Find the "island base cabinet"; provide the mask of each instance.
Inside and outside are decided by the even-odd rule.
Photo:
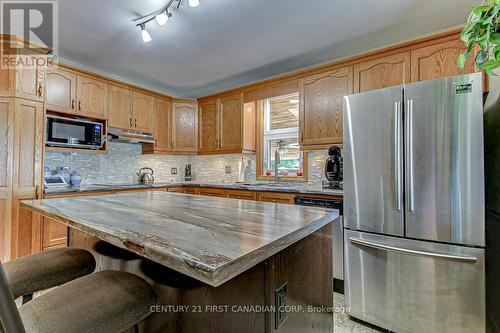
[[[141,257],[124,249],[116,247],[74,229],[70,228],[69,237],[70,246],[89,249],[95,255],[97,264],[96,270],[113,269],[125,270],[142,276],[152,284],[158,296],[158,304],[152,308],[153,314],[139,324],[140,332],[185,333],[194,333],[205,332],[209,333],[230,332],[249,333],[272,332],[284,333],[323,332],[333,332],[332,239],[331,225],[327,225],[316,232],[288,247],[218,287],[213,287]],[[286,284],[287,293],[283,304],[276,304],[276,290]],[[285,319],[281,326],[277,325],[275,310],[281,305],[286,310]],[[140,249],[129,250],[140,253]]]

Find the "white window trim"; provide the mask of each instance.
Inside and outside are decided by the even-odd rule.
[[[264,110],[264,115],[263,152],[264,152],[263,156],[264,172],[268,170],[271,171],[271,174],[274,174],[274,170],[271,170],[270,166],[271,160],[269,142],[273,140],[284,139],[296,138],[298,141],[299,135],[299,127],[294,127],[282,129],[270,130],[271,118],[271,99],[267,99],[265,103]],[[299,160],[300,168],[298,169],[290,169],[290,171],[303,171],[303,154],[304,153],[300,152],[300,162]],[[291,94],[292,97],[295,94]]]

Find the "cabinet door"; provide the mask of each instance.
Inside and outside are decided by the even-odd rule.
[[[154,98],[148,95],[136,92],[133,92],[133,127],[135,130],[151,132],[153,130],[152,123],[152,118],[154,107]]]
[[[76,86],[77,78],[76,74],[61,69],[49,68],[47,73],[46,86],[46,104],[47,102],[46,110],[65,113],[75,113],[76,109]]]
[[[6,262],[10,256],[10,240],[9,227],[11,223],[11,210],[12,206],[11,199],[11,176],[13,156],[13,128],[14,104],[12,99],[8,98],[0,98],[0,260]]]
[[[41,194],[42,189],[41,185],[43,122],[43,103],[36,102],[20,99],[16,99],[15,103],[14,122],[14,131],[13,160],[12,183],[12,224],[11,228],[12,236],[12,258],[31,254],[32,224],[32,212],[19,207],[19,200],[38,198]]]
[[[156,142],[155,143],[155,150],[168,151],[171,149],[171,132],[172,102],[167,100],[157,98],[155,101],[155,107],[153,119],[153,131]]]
[[[126,129],[132,128],[132,106],[133,92],[126,88],[118,86],[110,85],[109,90],[109,104],[108,125],[111,127]]]
[[[108,84],[102,81],[84,76],[78,76],[77,79],[78,114],[89,117],[94,118],[106,119],[108,115]]]
[[[466,51],[466,47],[461,40],[458,39],[447,42],[421,48],[411,51],[411,81],[413,82],[433,79],[475,72],[474,56],[472,55],[468,58],[467,62],[463,70],[459,69],[456,63],[457,58],[462,52]]]
[[[62,224],[52,221],[47,218],[42,218],[42,249],[45,250],[61,247],[66,247],[68,240],[68,227]]]
[[[336,144],[343,142],[343,97],[352,93],[352,67],[347,67],[331,71],[305,78],[300,81],[300,121],[301,145],[307,145]]]
[[[15,82],[15,77],[16,73],[14,69],[11,66],[3,65],[0,60],[0,96],[10,97],[13,93]],[[4,55],[1,57],[7,60],[10,59]]]
[[[177,152],[189,152],[196,153],[198,149],[198,120],[197,103],[173,103],[172,126],[173,143],[172,141],[173,150]]]
[[[16,75],[16,86],[15,95],[18,97],[28,99],[35,101],[42,102],[45,87],[46,65],[46,56],[42,56],[36,57],[36,62],[30,55],[29,60],[19,61],[17,66]]]
[[[252,191],[238,190],[227,190],[227,197],[229,198],[247,200],[251,200],[255,201],[256,199],[256,192]]]
[[[242,127],[243,105],[243,98],[242,94],[238,94],[231,96],[221,98],[219,103],[220,115],[219,121],[220,133],[219,149],[223,151],[242,150]]]
[[[199,105],[200,118],[199,116],[200,122],[199,124],[200,128],[200,152],[213,152],[218,150],[219,143],[218,134],[218,122],[217,101],[213,100]]]
[[[403,53],[391,55],[354,65],[354,93],[356,93],[388,87],[402,84],[410,81],[410,54],[409,52]]]

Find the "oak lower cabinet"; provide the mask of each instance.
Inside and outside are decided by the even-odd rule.
[[[459,69],[456,63],[458,56],[467,49],[461,40],[457,39],[442,43],[416,49],[411,51],[411,81],[414,82],[439,78],[475,72],[476,70],[474,62],[474,53],[468,58],[464,69]]]
[[[155,98],[153,117],[153,132],[155,140],[155,144],[143,144],[142,149],[143,153],[163,154],[171,152],[172,148],[172,101],[167,99]]]
[[[44,120],[44,112],[43,103],[25,100],[16,98],[14,102],[13,122],[12,151],[12,171],[11,181],[12,187],[12,206],[10,231],[11,235],[10,243],[11,245],[10,259],[31,254],[31,243],[33,223],[32,224],[33,215],[31,212],[20,207],[19,201],[26,199],[35,199],[41,197],[42,191],[42,152]]]
[[[196,154],[198,151],[198,107],[196,102],[174,102],[172,110],[172,152],[190,154]]]
[[[42,251],[48,250],[56,248],[67,247],[68,243],[68,227],[62,224],[52,221],[49,219],[44,217],[40,217],[42,220],[42,229],[41,233],[42,237]]]
[[[322,145],[341,144],[343,140],[343,96],[352,94],[353,90],[353,66],[348,66],[311,76],[301,79],[299,83],[300,97],[300,112],[299,116],[300,128],[300,142],[304,149],[314,146]]]
[[[125,87],[121,86],[113,85],[109,85],[109,103],[108,122],[108,126],[111,127],[125,129],[129,129],[133,127],[132,118],[133,96],[133,92],[129,89]]]
[[[227,197],[230,198],[246,200],[253,200],[253,201],[257,200],[257,192],[253,191],[239,190],[227,190]]]
[[[207,100],[200,102],[200,113],[199,117],[200,131],[200,153],[205,154],[246,153],[253,153],[255,150],[255,137],[256,115],[254,103],[244,104],[244,95],[240,93],[211,100]]]
[[[209,188],[201,187],[197,189],[197,194],[204,196],[227,197],[227,193],[226,190],[217,188]]]
[[[358,93],[366,91],[388,87],[410,82],[410,69],[411,59],[410,52],[404,52],[390,55],[357,64],[354,65],[354,93]]]
[[[0,260],[4,262],[10,258],[10,253],[11,235],[9,231],[11,223],[12,203],[12,181],[11,177],[12,173],[13,151],[14,106],[15,99],[0,97]]]

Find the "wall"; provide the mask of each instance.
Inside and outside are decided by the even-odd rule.
[[[151,167],[154,171],[155,181],[160,182],[174,182],[183,181],[185,164],[192,163],[193,180],[197,181],[224,182],[236,182],[238,178],[238,166],[242,155],[246,165],[246,181],[255,181],[255,155],[243,155],[239,154],[227,155],[185,156],[153,155],[143,155],[140,145],[110,142],[108,154],[73,154],[54,152],[46,152],[45,161],[45,167],[55,169],[61,166],[68,166],[82,175],[85,183],[115,183],[132,182],[136,180],[136,172],[142,167]],[[317,151],[309,153],[309,182],[320,182],[323,178],[323,167],[328,151]],[[171,167],[177,167],[178,175],[171,175]],[[231,167],[231,174],[225,174],[225,166]]]

